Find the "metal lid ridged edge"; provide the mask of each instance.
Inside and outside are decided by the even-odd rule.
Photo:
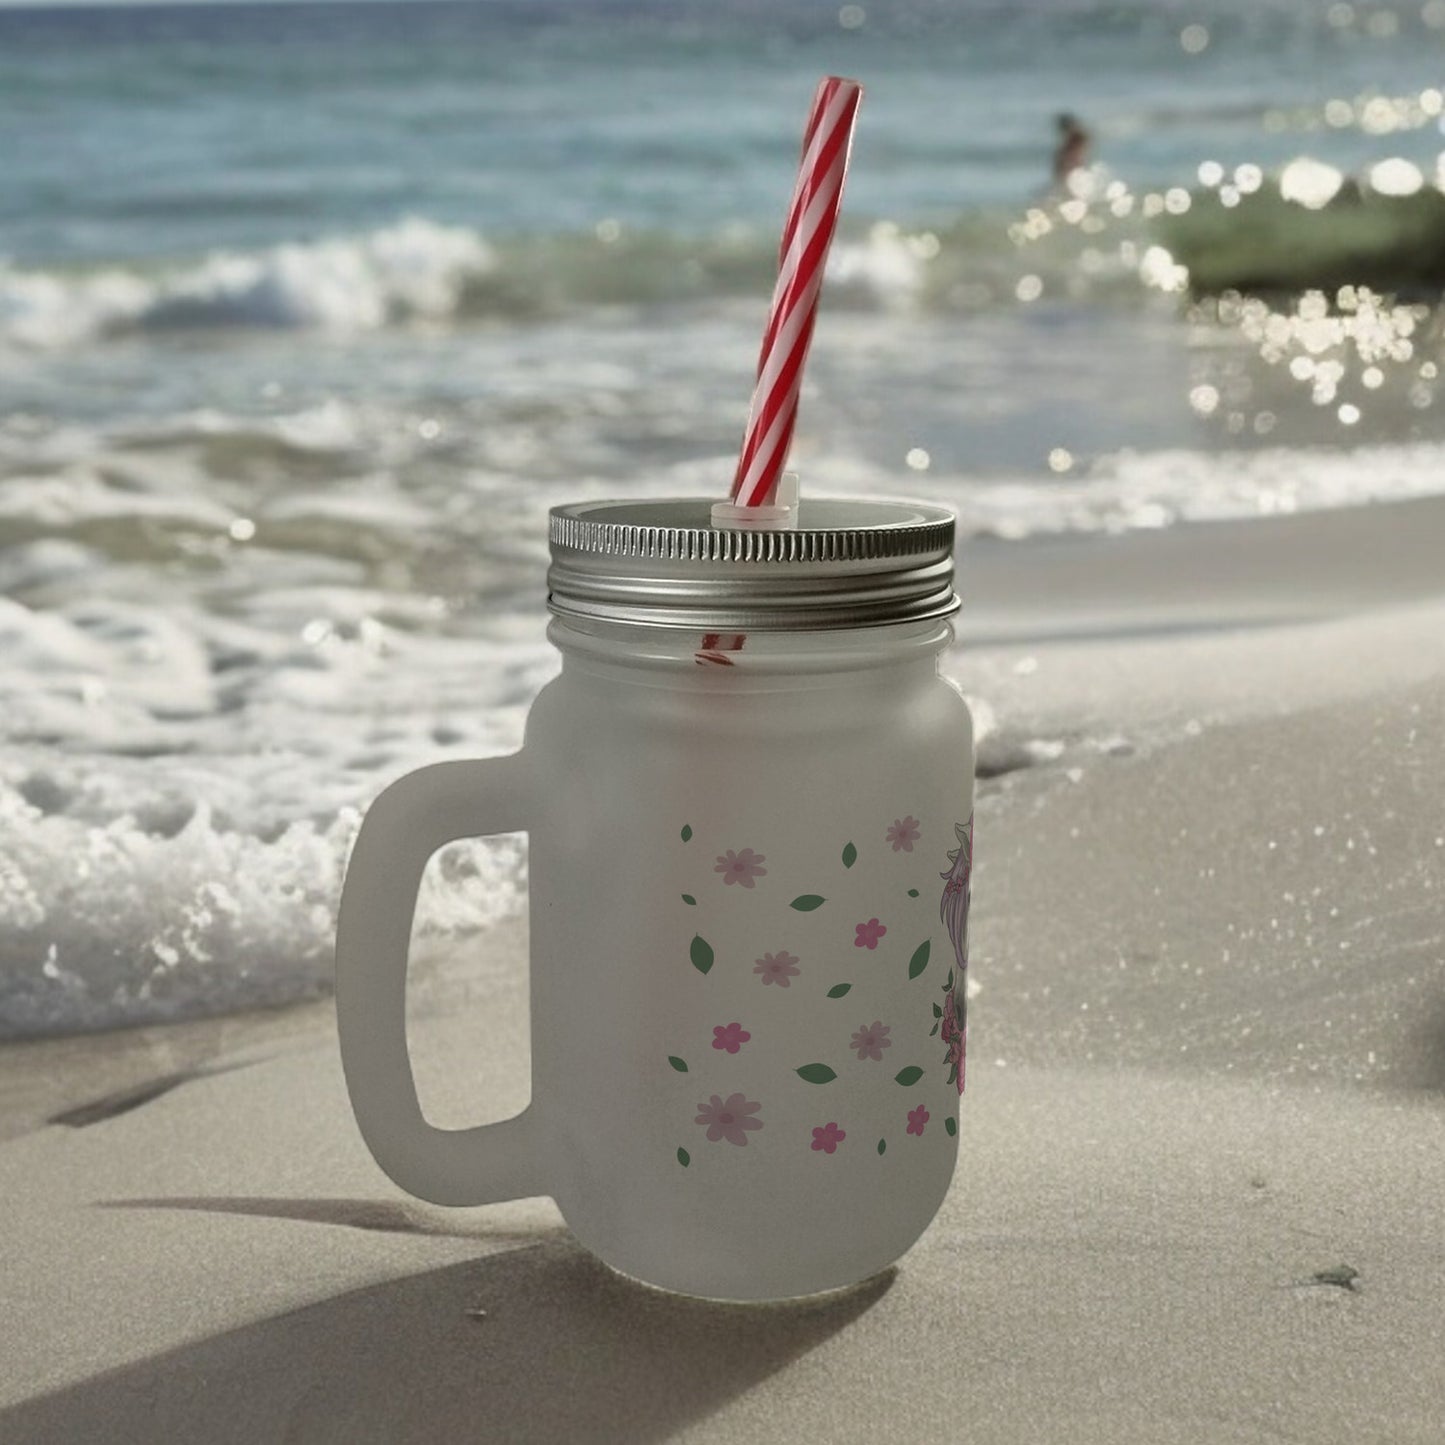
[[[953,519],[887,527],[747,531],[609,522],[552,513],[548,538],[551,547],[598,555],[662,560],[773,563],[861,562],[921,556],[951,550],[954,528]]]

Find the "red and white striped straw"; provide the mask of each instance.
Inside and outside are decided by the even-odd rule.
[[[815,321],[818,297],[840,206],[855,120],[863,92],[860,84],[847,78],[828,77],[819,84],[810,109],[799,173],[782,236],[779,273],[761,349],[758,378],[731,497],[734,504],[749,507],[770,503],[786,462],[795,423],[802,373]]]

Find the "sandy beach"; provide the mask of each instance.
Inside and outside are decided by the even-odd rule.
[[[1445,1439],[1445,4],[560,0],[555,4],[0,1],[0,1445],[1439,1445]],[[548,511],[565,502],[721,497],[746,457],[749,396],[758,375],[798,378],[797,414],[766,405],[806,509],[821,498],[911,498],[956,513],[959,612],[945,675],[969,698],[977,736],[974,831],[969,858],[931,848],[934,817],[967,778],[963,719],[878,675],[826,706],[898,724],[901,808],[885,864],[922,870],[892,884],[968,940],[968,1091],[907,1112],[960,1162],[935,1222],[895,1266],[830,1297],[764,1306],[705,1303],[611,1273],[582,1249],[554,1200],[446,1210],[404,1194],[367,1153],[347,1102],[332,998],[336,907],[362,811],[413,768],[520,747],[560,655],[547,639]],[[842,1173],[811,1174],[785,1201],[709,1175],[711,1146],[787,1136],[762,1087],[688,1123],[700,1050],[652,1059],[682,1133],[709,1145],[621,1154],[655,1076],[608,1069],[669,1011],[657,973],[582,972],[617,955],[656,965],[635,922],[667,918],[651,893],[623,907],[627,871],[681,903],[677,953],[704,975],[728,949],[692,877],[653,868],[628,829],[642,792],[670,808],[694,782],[731,792],[732,755],[711,750],[712,693],[669,772],[647,726],[626,733],[637,773],[616,766],[607,731],[574,706],[562,756],[616,785],[613,799],[558,770],[531,862],[590,870],[533,936],[572,971],[530,1001],[527,840],[519,833],[453,841],[421,880],[407,991],[407,1028],[422,1108],[449,1129],[507,1119],[528,1106],[529,1035],[563,1064],[537,1099],[551,1182],[583,1235],[643,1242],[652,1216],[617,1206],[599,1171],[705,1206],[670,1258],[721,1293],[734,1250],[776,1249],[769,1283],[843,1218],[860,1239],[904,1229],[906,1190],[874,1191],[870,1217]],[[819,838],[887,750],[860,751],[844,770],[812,725],[740,769]],[[899,1120],[867,1131],[842,1107],[801,1159],[923,1179]],[[749,895],[791,921],[841,894],[780,888],[787,846],[747,839],[772,877]],[[848,110],[807,101],[821,77],[856,77],[867,92],[856,135],[828,129]],[[849,171],[831,250],[799,143],[830,189]],[[766,1019],[713,1025],[713,1050],[768,1045]],[[908,936],[910,981],[960,954]],[[810,1007],[769,952],[760,996]],[[829,845],[840,871],[870,860],[851,820]],[[707,830],[692,812],[675,836],[706,878]],[[902,1017],[860,1021],[872,1069]],[[779,1055],[808,1086],[840,1078],[831,1065]]]
[[[971,1068],[955,1184],[934,1226],[895,1271],[844,1296],[790,1307],[721,1307],[659,1295],[615,1278],[580,1252],[549,1200],[449,1212],[406,1199],[370,1162],[347,1111],[329,1004],[124,1033],[15,1044],[0,1051],[0,1196],[5,1200],[0,1438],[19,1442],[201,1440],[766,1441],[1435,1442],[1445,1419],[1442,1199],[1445,1195],[1445,739],[1445,504],[1421,502],[1257,523],[1184,526],[1169,534],[962,549],[960,642],[948,664],[982,721]],[[520,918],[483,934],[417,997],[411,1033],[423,1100],[438,1123],[457,1124],[515,1111],[526,1043],[525,926]]]

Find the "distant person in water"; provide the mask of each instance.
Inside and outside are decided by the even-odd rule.
[[[1086,165],[1091,141],[1090,136],[1073,114],[1063,113],[1056,117],[1056,126],[1059,136],[1052,163],[1052,176],[1056,186],[1066,186],[1071,175]]]

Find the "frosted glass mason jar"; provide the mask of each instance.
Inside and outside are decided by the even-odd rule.
[[[733,1300],[784,1299],[850,1285],[896,1261],[929,1225],[951,1181],[964,1072],[968,903],[972,860],[973,730],[964,700],[937,668],[951,637],[953,516],[940,509],[901,503],[805,500],[796,531],[714,530],[704,501],[569,504],[551,514],[550,634],[563,668],[532,705],[522,750],[508,758],[439,764],[401,778],[369,809],[348,868],[338,928],[337,1005],[345,1075],[360,1129],[381,1167],[406,1190],[439,1204],[466,1205],[551,1194],[580,1243],[617,1271],[677,1292]],[[515,830],[529,833],[532,1101],[519,1117],[469,1130],[437,1130],[421,1117],[404,1039],[406,952],[418,881],[429,855],[452,838]]]

